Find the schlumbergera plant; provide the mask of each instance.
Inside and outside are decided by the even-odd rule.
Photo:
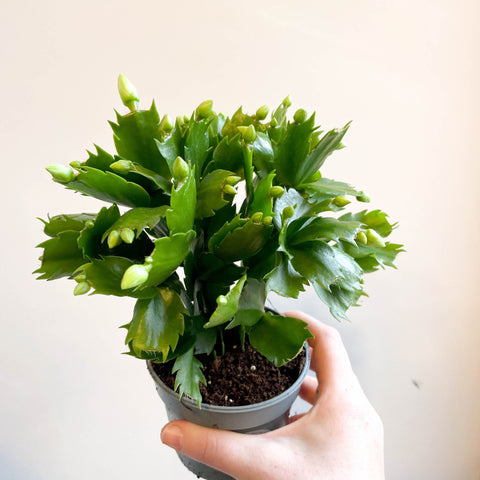
[[[97,213],[59,214],[44,221],[44,231],[50,238],[38,246],[44,249],[38,278],[50,280],[67,277],[75,281],[74,295],[92,293],[136,298],[133,317],[127,325],[126,343],[132,356],[162,362],[174,360],[175,388],[200,403],[199,382],[205,382],[199,355],[222,355],[226,330],[237,335],[242,346],[247,338],[254,349],[279,366],[297,356],[310,333],[302,321],[265,311],[267,292],[295,298],[310,284],[336,319],[345,319],[347,308],[356,304],[363,292],[362,275],[392,264],[402,246],[385,241],[394,227],[381,210],[343,213],[352,200],[368,202],[367,196],[348,184],[323,177],[319,170],[329,155],[343,147],[342,140],[349,126],[324,132],[315,125],[315,116],[300,108],[289,121],[286,114],[291,103],[288,96],[267,120],[269,108],[262,105],[252,116],[239,109],[229,118],[213,111],[211,101],[202,102],[190,117],[177,117],[174,124],[167,114],[161,119],[153,102],[150,110],[139,110],[136,90],[122,74],[119,78],[120,96],[130,111],[111,122],[117,154],[113,155],[98,147],[85,161],[47,167],[54,180],[69,189],[111,204]]]

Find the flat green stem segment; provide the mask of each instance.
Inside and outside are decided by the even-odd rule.
[[[355,245],[355,237],[359,230],[361,223],[354,221],[343,221],[328,217],[311,217],[298,219],[290,223],[287,230],[287,243],[291,246],[297,245],[308,241],[321,240],[332,241],[336,242],[342,240]]]
[[[236,174],[243,174],[243,170],[244,166],[243,161],[243,155],[240,133],[231,138],[227,136],[220,141],[213,152],[212,160],[206,168],[206,172],[209,172],[214,169],[221,169],[236,172]]]
[[[90,258],[99,257],[101,250],[101,243],[103,242],[102,235],[105,231],[111,227],[120,216],[119,210],[116,205],[112,205],[110,208],[104,207],[102,208],[95,218],[93,225],[89,228],[84,228],[81,232],[78,241],[78,245],[82,250],[85,257]]]
[[[163,190],[167,192],[171,189],[171,182],[155,172],[144,167],[140,164],[136,162],[132,162],[132,167],[130,173],[136,174],[141,176],[149,180],[154,184],[157,189]]]
[[[172,373],[177,373],[174,388],[179,393],[180,397],[184,394],[188,396],[197,402],[198,406],[200,406],[202,398],[199,387],[200,382],[206,386],[206,380],[202,372],[202,364],[194,355],[194,347],[193,347],[182,355],[179,356],[175,362]]]
[[[140,235],[144,228],[148,228],[152,229],[166,214],[168,206],[160,206],[162,207],[150,208],[140,207],[129,210],[116,220],[111,227],[104,231],[101,241],[105,241],[110,233],[112,231],[124,228],[128,228],[136,232],[136,238]]]
[[[346,183],[333,180],[321,177],[310,183],[304,183],[297,186],[298,190],[306,191],[304,192],[307,193],[309,200],[314,202],[319,203],[325,200],[332,199],[338,196],[343,195],[357,196],[361,194],[361,192],[350,185]]]
[[[277,178],[281,185],[296,186],[298,182],[298,173],[309,152],[309,139],[314,130],[314,114],[308,120],[300,124],[292,123],[287,126],[283,137],[275,149],[275,167],[277,171]]]
[[[54,216],[45,221],[40,219],[44,224],[44,233],[51,237],[55,237],[60,233],[66,231],[81,231],[85,227],[85,223],[90,220],[94,220],[97,214],[83,213],[79,214],[63,214]]]
[[[392,231],[396,226],[396,224],[390,224],[387,219],[388,215],[380,210],[379,209],[370,211],[364,210],[355,214],[351,213],[346,214],[340,217],[340,220],[345,221],[356,221],[361,223],[365,225],[366,227],[374,229],[377,233],[383,237],[389,236],[392,232]]]
[[[93,153],[87,150],[88,155],[88,159],[83,163],[84,166],[91,167],[99,170],[106,171],[111,171],[110,166],[115,160],[113,156],[100,147],[94,144],[97,153]]]
[[[247,278],[245,274],[230,291],[226,294],[226,302],[222,304],[219,304],[207,323],[205,324],[205,328],[209,328],[224,324],[233,318],[238,308],[238,306],[243,287]]]
[[[329,290],[325,289],[317,283],[314,283],[313,286],[315,291],[320,299],[328,306],[331,313],[338,321],[347,320],[346,311],[352,306],[356,305],[360,297],[366,294],[360,289],[346,289],[342,287],[341,283],[337,284],[331,285]]]
[[[263,213],[264,217],[270,216],[272,217],[275,215],[273,211],[272,204],[272,199],[269,194],[269,191],[272,186],[272,183],[275,176],[275,172],[272,172],[266,177],[260,180],[254,192],[252,201],[249,206],[249,215],[259,212]]]
[[[269,238],[273,229],[272,225],[267,226],[262,223],[256,223],[250,220],[236,218],[225,227],[221,229],[216,236],[212,237],[209,247],[214,254],[226,261],[231,262],[248,258],[254,255],[265,245]]]
[[[330,245],[325,242],[319,240],[314,242],[306,242],[294,248],[289,249],[292,256],[292,264],[295,270],[311,282],[318,283],[327,290],[335,283],[342,281],[345,288],[356,289],[360,288],[360,282],[363,271],[354,260],[354,259],[339,249]]]
[[[215,211],[220,209],[229,203],[230,199],[228,198],[224,198],[223,188],[227,177],[234,175],[234,172],[226,170],[215,170],[215,171],[205,176],[200,183],[198,190],[197,200],[196,215],[199,218],[209,217],[215,215]]]
[[[261,178],[265,177],[271,172],[275,169],[274,164],[274,154],[272,145],[268,135],[257,131],[257,136],[253,144],[253,164]]]
[[[266,298],[265,283],[253,278],[248,278],[242,290],[235,317],[226,328],[229,329],[239,326],[247,327],[251,327],[257,323],[264,314],[264,307]]]
[[[153,102],[150,110],[136,111],[123,116],[117,114],[117,124],[110,122],[114,135],[114,141],[119,155],[123,158],[140,164],[150,170],[156,172],[164,178],[168,179],[172,178],[167,164],[157,147],[155,140],[161,139],[162,133],[159,127],[160,118]],[[139,206],[147,206],[145,205],[136,205]]]
[[[306,291],[305,290],[304,286],[308,284],[304,277],[297,272],[296,272],[287,256],[281,252],[276,255],[279,260],[275,268],[266,276],[267,282],[267,293],[272,291],[282,296],[289,298],[298,298],[300,292]]]
[[[201,174],[203,169],[203,166],[210,152],[209,143],[209,136],[208,132],[209,126],[209,122],[204,120],[195,122],[193,118],[190,123],[191,125],[188,136],[187,135],[185,146],[185,159],[191,162],[192,166],[194,166],[197,173],[196,179],[199,180]]]
[[[79,235],[79,231],[65,231],[58,233],[56,237],[50,239],[37,246],[44,249],[41,266],[33,273],[40,273],[39,279],[43,279],[52,280],[72,275],[75,270],[86,261],[77,243]]]
[[[388,266],[395,268],[394,262],[398,253],[405,251],[400,244],[395,244],[387,242],[384,247],[380,246],[357,244],[342,243],[342,249],[356,261],[365,273],[370,273],[376,271],[379,267],[384,268]]]
[[[182,129],[180,125],[177,121],[174,129],[168,137],[162,141],[155,138],[155,143],[156,147],[160,153],[166,161],[170,172],[170,177],[173,176],[173,164],[176,158],[179,156],[183,158],[184,154],[184,139],[182,135]]]
[[[161,288],[158,295],[149,299],[143,299],[137,300],[135,307],[132,321],[129,326],[127,336],[125,341],[127,345],[129,342],[136,353],[146,352],[160,352],[165,360],[169,352],[174,351],[177,345],[179,338],[184,332],[184,314],[187,313],[180,297],[175,291],[165,288]]]
[[[193,229],[196,209],[196,191],[195,168],[191,168],[189,174],[182,184],[176,188],[172,186],[170,206],[166,214],[167,224],[171,234],[186,232]]]
[[[135,290],[131,289],[121,290],[121,281],[125,271],[135,263],[125,257],[108,256],[101,259],[92,259],[91,263],[85,264],[75,273],[85,273],[87,282],[94,288],[94,294],[112,295],[121,297],[126,296],[137,298],[150,298],[156,296],[159,291],[155,288],[146,288],[142,290]]]
[[[148,287],[159,285],[169,277],[181,264],[189,252],[190,247],[195,235],[194,230],[189,232],[176,234],[171,237],[164,237],[156,240],[154,249],[151,255],[153,260],[151,269],[147,281],[141,287],[141,289]]]
[[[263,316],[260,321],[248,331],[249,338],[251,345],[269,360],[273,362],[276,366],[280,366],[286,363],[295,357],[301,350],[305,341],[313,336],[307,328],[307,323],[295,318],[272,314],[267,312]]]
[[[228,261],[235,261],[248,258],[256,254],[267,242],[273,230],[273,225],[257,224],[249,220],[244,226],[237,229],[227,236],[221,244],[217,247],[216,253],[221,257]],[[239,245],[237,252],[234,251],[234,244]]]
[[[243,151],[244,167],[244,174],[246,193],[246,202],[245,200],[248,212],[248,207],[251,202],[253,198],[254,187],[253,182],[254,169],[253,164],[253,148],[247,145],[242,146]]]
[[[295,183],[296,185],[305,181],[315,174],[323,164],[328,156],[341,147],[341,142],[347,131],[350,125],[350,122],[340,129],[335,129],[328,132],[321,138],[316,146],[309,154],[304,161],[298,164],[298,169],[295,176]]]
[[[135,183],[129,182],[123,178],[111,172],[105,172],[89,167],[81,167],[80,172],[76,179],[66,184],[65,187],[107,202],[120,204],[132,207],[145,207],[150,205],[150,198],[145,189]]]

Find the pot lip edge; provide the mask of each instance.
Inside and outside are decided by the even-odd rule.
[[[153,369],[153,360],[146,360],[147,368],[156,385],[166,392],[169,396],[174,398],[185,406],[186,408],[217,413],[238,413],[267,408],[281,402],[290,396],[298,389],[310,370],[310,363],[311,357],[308,343],[306,340],[304,344],[305,356],[305,363],[303,368],[295,382],[286,390],[280,394],[268,400],[254,404],[235,406],[229,406],[213,405],[202,402],[200,409],[195,401],[184,395],[180,397],[177,393],[164,384]]]

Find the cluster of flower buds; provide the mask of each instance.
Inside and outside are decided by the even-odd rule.
[[[88,293],[91,288],[90,284],[86,281],[86,276],[83,274],[79,274],[81,275],[77,275],[74,279],[77,283],[75,287],[73,292],[75,296],[83,295],[84,294]]]
[[[122,243],[122,241],[128,244],[132,244],[135,238],[135,233],[132,229],[128,228],[121,228],[116,230],[112,230],[109,234],[107,238],[107,243],[110,249],[112,249]]]
[[[222,189],[224,194],[231,195],[235,195],[239,192],[233,187],[238,184],[242,179],[240,176],[232,175],[227,177],[226,176]]]
[[[273,220],[272,216],[264,216],[262,212],[255,212],[251,217],[251,221],[258,224],[262,223],[266,226],[267,226],[271,225]]]
[[[360,243],[366,245],[378,247],[385,247],[385,242],[381,236],[373,229],[369,228],[365,230],[360,230],[357,234],[355,238],[359,244]]]

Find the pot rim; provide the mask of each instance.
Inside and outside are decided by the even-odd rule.
[[[305,363],[302,370],[294,383],[287,389],[280,394],[268,400],[253,404],[237,406],[225,406],[213,405],[202,402],[200,408],[194,400],[184,395],[179,398],[179,395],[166,385],[159,377],[153,368],[153,360],[147,360],[147,369],[157,385],[170,396],[175,398],[187,408],[193,410],[220,413],[239,413],[266,408],[281,402],[299,389],[301,384],[307,375],[310,365],[310,350],[307,341],[304,345],[305,357]]]

